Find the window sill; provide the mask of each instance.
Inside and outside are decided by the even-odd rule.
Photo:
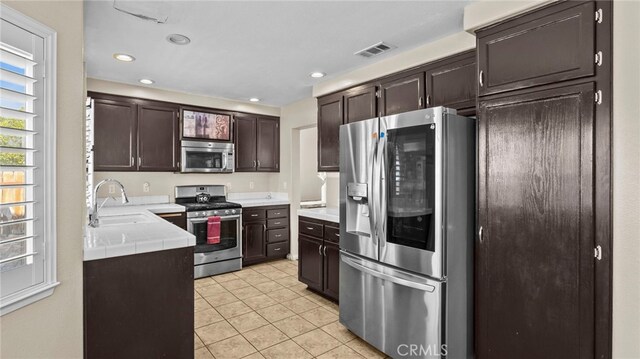
[[[44,283],[25,290],[9,297],[3,300],[0,304],[0,316],[2,316],[45,298],[53,294],[54,290],[61,282],[54,282],[52,283]]]

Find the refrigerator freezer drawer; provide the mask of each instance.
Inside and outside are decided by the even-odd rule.
[[[393,358],[440,358],[442,354],[446,354],[446,347],[442,348],[442,299],[445,288],[445,283],[433,280],[360,258],[341,251],[340,274],[340,321],[354,333]]]

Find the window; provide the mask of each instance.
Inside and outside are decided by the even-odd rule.
[[[56,284],[55,192],[55,32],[1,3],[0,41],[0,314],[5,314],[52,294]]]

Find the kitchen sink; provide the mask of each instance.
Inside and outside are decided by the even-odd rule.
[[[143,214],[121,214],[119,215],[100,215],[99,222],[100,226],[105,226],[126,225],[133,224],[152,223],[155,221],[151,218]]]

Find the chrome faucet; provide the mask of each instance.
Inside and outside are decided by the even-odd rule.
[[[104,184],[108,182],[112,182],[120,186],[121,193],[122,199],[122,203],[125,204],[129,202],[128,198],[125,191],[124,187],[118,180],[112,179],[105,179],[100,182],[95,186],[94,190],[92,208],[92,212],[89,216],[90,221],[89,224],[92,227],[99,227],[99,220],[98,211],[101,206],[99,207],[97,203],[97,199],[99,188]]]

